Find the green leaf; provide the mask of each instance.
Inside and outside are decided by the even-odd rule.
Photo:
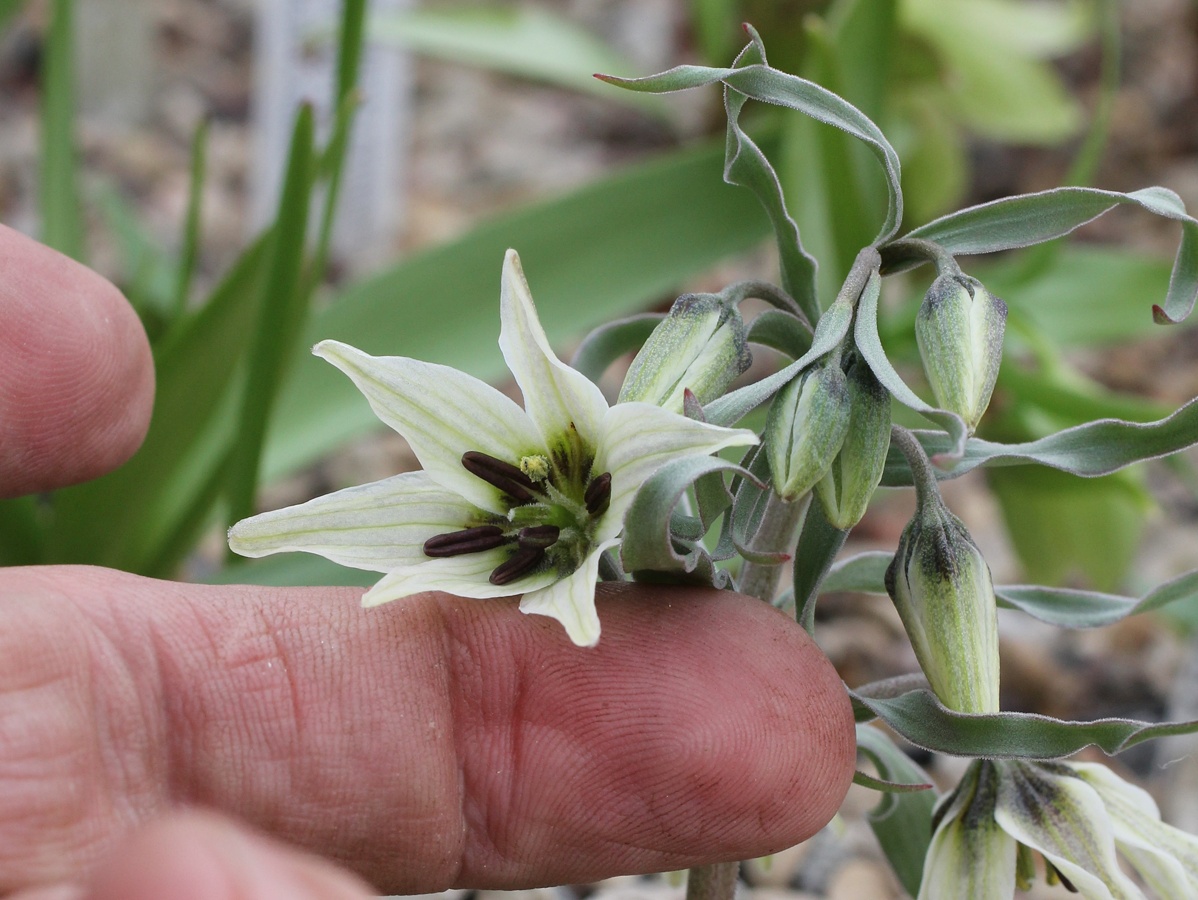
[[[748,188],[757,198],[769,216],[778,250],[783,288],[794,298],[810,322],[819,318],[820,307],[816,293],[816,260],[803,248],[798,229],[786,206],[783,190],[776,173],[757,143],[740,127],[739,120],[747,99],[743,94],[724,88],[724,103],[727,122],[725,149],[724,179],[728,183]],[[744,49],[735,62],[737,67],[764,62],[764,51],[759,42],[753,41]]]
[[[626,514],[621,549],[622,568],[641,580],[659,578],[668,573],[674,580],[697,581],[721,588],[731,587],[731,579],[727,572],[715,568],[710,556],[700,543],[702,534],[685,543],[671,537],[670,518],[686,490],[698,479],[711,473],[731,471],[747,477],[748,472],[736,464],[718,457],[685,456],[666,464],[642,485]]]
[[[1189,402],[1164,419],[1145,423],[1114,419],[1103,419],[1066,429],[1034,441],[1006,444],[971,437],[966,443],[964,454],[946,477],[957,477],[979,466],[1008,466],[1035,463],[1083,477],[1095,477],[1109,474],[1134,463],[1163,457],[1198,444],[1198,398]],[[909,470],[903,457],[892,446],[881,483],[885,486],[903,486],[911,483]],[[921,431],[914,433],[930,456],[946,452],[952,447],[952,440],[945,432]]]
[[[184,220],[184,228],[175,282],[173,309],[175,319],[182,315],[187,307],[199,252],[203,187],[206,171],[208,132],[208,120],[201,121],[194,132],[191,147],[191,164],[189,180],[188,202]]]
[[[75,105],[74,82],[74,0],[52,0],[50,22],[43,49],[41,79],[41,153],[39,177],[39,207],[42,219],[42,241],[51,247],[78,260],[83,260],[85,238],[80,208],[74,124]]]
[[[38,508],[38,499],[31,496],[0,499],[0,566],[34,565],[43,561],[43,511]]]
[[[793,592],[797,621],[810,633],[814,633],[815,607],[822,583],[848,536],[848,531],[838,529],[830,523],[824,513],[822,503],[813,495],[807,509],[795,551],[793,570]]]
[[[1087,721],[1067,721],[1032,713],[965,714],[946,709],[928,689],[911,690],[892,697],[869,696],[864,689],[850,692],[858,723],[878,717],[905,739],[928,750],[961,756],[994,758],[1055,759],[1071,755],[1088,746],[1096,746],[1111,756],[1147,740],[1173,735],[1198,732],[1198,722],[1150,723],[1131,719],[1109,718]]]
[[[1188,317],[1198,297],[1198,221],[1187,214],[1181,198],[1174,192],[1162,187],[1151,187],[1128,193],[1077,187],[1064,187],[1037,193],[1019,195],[975,206],[940,218],[909,233],[907,237],[933,241],[953,255],[971,255],[1025,247],[1063,236],[1120,205],[1134,206],[1182,223],[1182,237],[1174,263],[1166,297],[1162,305],[1153,307],[1154,320],[1159,324],[1176,324]],[[909,267],[911,260],[890,261],[882,248],[886,272],[893,272]]]
[[[883,778],[917,788],[915,792],[884,794],[878,804],[868,814],[869,823],[901,883],[911,896],[917,896],[922,878],[924,860],[932,837],[932,815],[936,800],[935,790],[918,790],[931,786],[927,774],[918,766],[881,731],[868,725],[858,725],[856,730],[858,751],[871,759]]]
[[[291,362],[307,311],[307,293],[301,289],[309,206],[314,174],[314,115],[311,106],[304,105],[297,114],[264,281],[261,286],[258,317],[248,359],[247,374],[239,416],[238,437],[229,460],[228,477],[229,523],[253,515],[259,468],[269,418],[284,379],[285,366]]]
[[[803,322],[793,315],[779,310],[766,310],[757,316],[749,327],[747,339],[750,343],[755,343],[775,350],[792,359],[799,359],[810,349],[813,338],[812,333]]]
[[[26,0],[0,0],[0,30],[4,29],[8,23],[26,4]]]
[[[111,182],[100,182],[94,193],[96,205],[120,253],[120,270],[119,285],[137,312],[153,343],[173,316],[173,264],[159,244],[144,228],[135,211]]]
[[[54,527],[48,543],[48,561],[104,565],[149,574],[170,574],[170,567],[159,562],[164,543],[194,515],[197,494],[202,494],[234,438],[231,384],[251,334],[268,239],[263,238],[248,247],[203,306],[178,325],[154,351],[157,381],[153,415],[147,439],[131,460],[119,469],[99,479],[54,494]]]
[[[399,44],[426,55],[465,65],[477,66],[603,97],[614,102],[624,102],[664,118],[667,109],[655,98],[622,96],[607,89],[594,78],[594,73],[630,74],[635,70],[630,62],[588,32],[564,18],[544,10],[493,5],[451,9],[422,9],[375,16],[368,27],[371,39]]]
[[[551,339],[582,333],[600,323],[636,310],[726,257],[755,247],[768,233],[768,224],[751,197],[720,182],[722,147],[707,147],[675,154],[623,171],[556,200],[535,204],[482,225],[456,241],[423,251],[389,270],[349,287],[311,319],[304,342],[335,338],[375,354],[405,355],[450,365],[487,380],[505,372],[497,345],[499,275],[505,249],[515,246],[536,289],[538,311]],[[312,462],[349,439],[377,427],[377,420],[346,380],[327,367],[306,358],[296,363],[277,409],[264,464],[265,478],[276,478]]]
[[[900,187],[900,164],[897,154],[877,126],[859,110],[840,97],[815,83],[774,69],[765,64],[751,64],[736,68],[722,69],[687,65],[679,66],[657,75],[636,79],[604,78],[612,83],[631,90],[658,93],[677,91],[712,84],[718,81],[749,98],[798,111],[814,119],[842,130],[866,144],[882,166],[887,179],[889,198],[887,215],[875,243],[887,241],[897,232],[902,215],[902,197]],[[760,41],[753,33],[753,44],[760,48]]]

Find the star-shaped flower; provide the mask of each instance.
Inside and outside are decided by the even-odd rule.
[[[1123,855],[1154,895],[1164,899],[1198,897],[1198,838],[1163,823],[1157,805],[1145,791],[1120,779],[1108,768],[1099,764],[1016,760],[980,760],[971,765],[960,785],[937,808],[938,823],[926,859],[919,900],[965,896],[977,900],[1011,900],[1017,887],[1028,888],[1032,870],[1031,851],[1040,852],[1054,877],[1092,900],[1143,900],[1145,893],[1119,866],[1116,853]]]
[[[558,619],[576,644],[590,646],[599,640],[600,627],[593,600],[600,556],[619,542],[624,516],[640,486],[665,463],[682,456],[756,443],[753,432],[709,425],[643,402],[608,404],[597,386],[554,356],[540,323],[516,253],[508,250],[502,274],[500,348],[524,398],[524,409],[494,388],[453,368],[401,357],[373,357],[335,340],[320,342],[313,352],[348,374],[382,420],[407,440],[424,469],[345,490],[241,521],[228,532],[231,549],[252,558],[283,551],[311,551],[343,565],[387,573],[363,598],[370,607],[432,589],[478,599],[523,593],[520,610]]]

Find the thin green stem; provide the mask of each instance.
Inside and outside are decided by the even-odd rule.
[[[929,503],[939,504],[940,500],[935,473],[924,449],[911,431],[898,425],[893,425],[891,431],[891,441],[903,454],[911,470],[919,510],[926,510]]]

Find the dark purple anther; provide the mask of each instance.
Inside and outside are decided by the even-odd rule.
[[[591,480],[584,493],[584,500],[588,513],[593,516],[605,512],[610,502],[612,477],[610,473],[602,473]]]
[[[561,529],[556,525],[548,524],[544,525],[523,527],[518,534],[518,543],[521,548],[545,549],[553,545],[558,539]]]
[[[435,558],[450,557],[493,549],[503,544],[505,540],[504,532],[500,527],[493,525],[482,525],[458,531],[437,535],[426,540],[423,546],[424,555]]]
[[[532,571],[541,561],[544,556],[544,550],[536,547],[526,547],[517,550],[509,559],[492,571],[489,580],[493,585],[504,586],[518,579]]]
[[[464,468],[469,472],[490,484],[522,504],[534,502],[537,498],[534,482],[516,466],[478,451],[469,451],[463,454],[461,461]]]

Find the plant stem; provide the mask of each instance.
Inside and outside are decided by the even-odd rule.
[[[688,874],[686,900],[732,900],[735,892],[740,863],[735,861],[691,868]]]
[[[793,550],[798,532],[810,500],[811,494],[792,502],[785,501],[771,490],[761,523],[753,539],[753,550],[765,552],[789,552]],[[740,862],[728,862],[690,868],[688,875],[686,900],[734,900]],[[746,561],[738,585],[740,592],[760,599],[768,603],[773,601],[782,572],[780,564],[763,564]]]

